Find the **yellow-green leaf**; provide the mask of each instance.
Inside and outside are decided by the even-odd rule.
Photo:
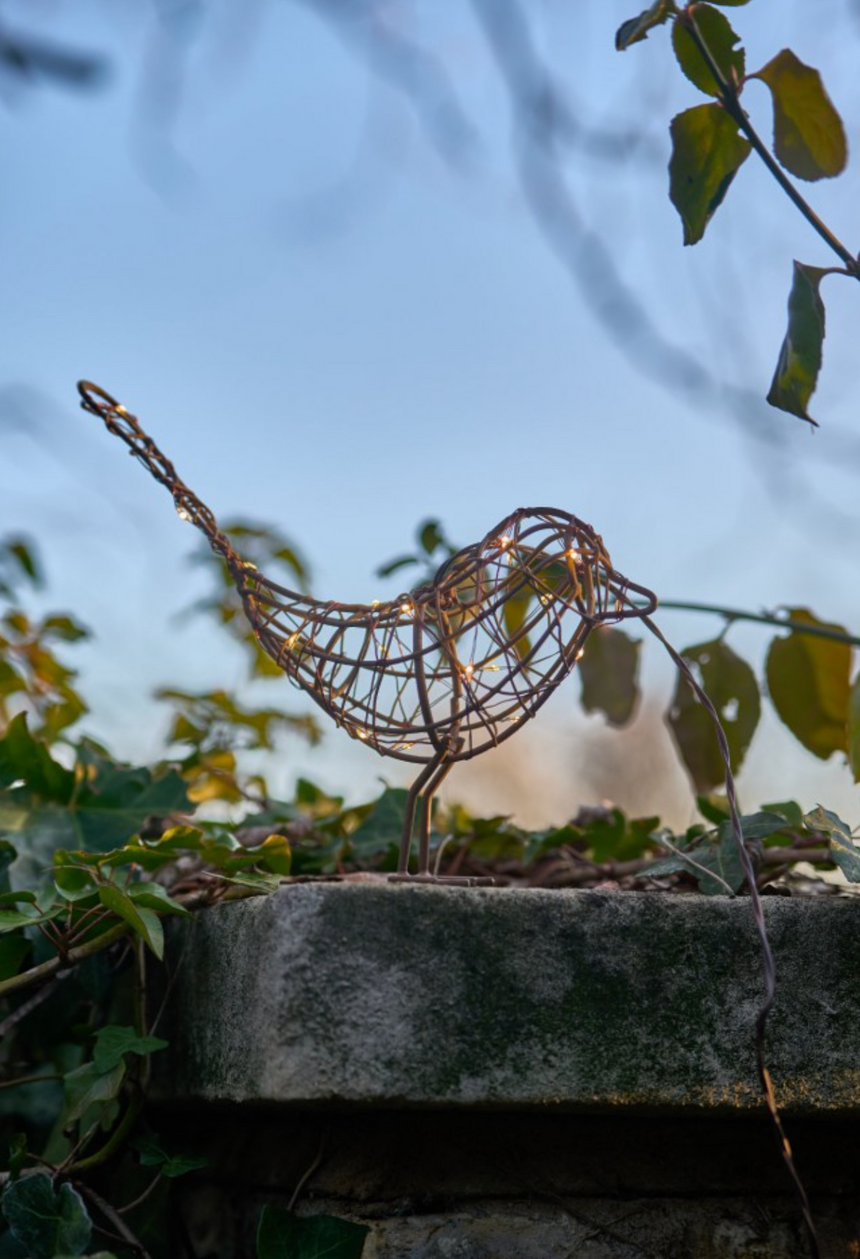
[[[781,720],[802,744],[817,757],[826,761],[836,750],[848,754],[848,734],[851,652],[849,644],[795,631],[773,640],[767,655],[766,676],[770,697]],[[844,631],[842,627],[820,621],[807,608],[788,609],[788,614],[793,621]]]
[[[707,4],[696,4],[690,11],[690,17],[694,20],[699,33],[724,78],[731,83],[741,83],[745,70],[745,53],[737,35],[723,13]],[[689,80],[704,93],[713,96],[720,95],[720,88],[711,69],[697,45],[685,19],[675,20],[672,33],[673,48],[680,67]]]
[[[849,737],[849,759],[855,782],[860,782],[860,673],[854,680],[850,693],[848,725]]]
[[[772,406],[798,416],[816,427],[817,423],[808,413],[808,404],[815,389],[822,362],[822,350],[825,333],[825,310],[820,294],[820,281],[829,270],[801,264],[794,260],[793,282],[788,301],[788,326],[767,400]]]
[[[738,133],[737,125],[720,105],[715,103],[697,106],[678,115],[673,119],[670,128],[673,148],[669,167],[670,179],[670,198],[682,219],[685,245],[692,245],[700,240],[710,219],[723,200],[734,177],[751,150],[751,144]]]
[[[812,181],[839,175],[847,163],[847,143],[842,119],[827,94],[818,71],[800,61],[790,49],[784,49],[750,78],[761,79],[771,91],[774,108],[774,151],[777,158],[788,171],[802,179]]]
[[[586,712],[601,711],[612,726],[623,726],[632,716],[639,696],[638,673],[641,644],[620,630],[609,627],[598,627],[589,635],[578,668],[582,683],[582,706]]]
[[[758,723],[760,715],[760,697],[755,675],[751,667],[720,639],[687,648],[682,652],[718,712],[728,743],[733,771],[739,770]],[[679,674],[668,715],[668,722],[680,753],[697,791],[706,793],[724,781],[725,770],[711,717],[697,700],[685,679]]]

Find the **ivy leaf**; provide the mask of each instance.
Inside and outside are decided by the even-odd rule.
[[[722,75],[730,83],[742,82],[745,72],[745,53],[743,47],[738,47],[740,40],[727,19],[720,11],[707,4],[697,4],[692,7],[690,14]],[[672,39],[676,58],[683,72],[692,83],[707,95],[718,96],[721,90],[710,68],[696,44],[685,20],[676,20],[673,26]]]
[[[748,77],[762,80],[771,91],[774,108],[774,152],[781,164],[794,175],[809,182],[840,175],[847,161],[847,144],[842,120],[826,92],[818,71],[800,61],[790,49],[784,49],[759,71]]]
[[[720,639],[685,648],[682,654],[693,669],[718,713],[726,735],[734,771],[739,770],[760,718],[760,697],[755,675],[751,667]],[[724,780],[725,770],[711,718],[706,710],[698,701],[685,679],[679,674],[669,710],[668,721],[677,746],[697,791],[704,794]]]
[[[715,103],[697,106],[678,115],[673,119],[670,128],[673,148],[669,166],[670,180],[670,198],[683,221],[685,246],[695,244],[703,237],[708,222],[723,200],[738,170],[751,151],[751,144],[739,134],[737,125],[720,105]]]
[[[188,917],[193,916],[190,911],[173,899],[163,886],[153,881],[132,883],[127,890],[131,899],[136,905],[156,912]]]
[[[834,813],[819,805],[804,817],[804,824],[812,833],[821,833],[827,835],[830,849],[834,861],[850,882],[860,882],[860,852],[854,842],[850,828]]]
[[[176,1178],[194,1170],[207,1166],[209,1162],[207,1158],[186,1154],[172,1155],[163,1149],[158,1138],[154,1136],[143,1136],[133,1140],[132,1145],[138,1152],[141,1165],[157,1167],[162,1175],[172,1178]]]
[[[623,51],[635,43],[646,39],[649,31],[658,25],[665,23],[671,15],[674,9],[673,0],[655,0],[648,9],[644,11],[637,17],[623,22],[616,32],[615,41],[616,50]]]
[[[99,888],[99,899],[104,906],[128,923],[145,942],[159,960],[163,957],[164,946],[163,927],[156,913],[142,906],[136,905],[129,895],[113,884],[106,884]]]
[[[582,705],[586,713],[601,711],[611,726],[624,726],[632,716],[639,696],[638,675],[641,643],[632,639],[622,631],[609,627],[598,627],[589,635],[578,668],[582,682]]]
[[[31,792],[43,798],[66,803],[73,792],[75,780],[73,773],[54,761],[44,744],[34,739],[28,730],[26,714],[19,714],[10,723],[4,736],[0,741],[0,788],[11,787],[13,783],[23,781]]]
[[[257,1234],[257,1259],[360,1259],[369,1228],[344,1219],[325,1215],[298,1217],[293,1212],[269,1206],[263,1206]]]
[[[822,760],[827,760],[835,751],[848,752],[848,724],[850,685],[851,649],[850,644],[797,632],[772,640],[766,659],[766,678],[770,696],[779,717],[804,747]],[[821,622],[807,608],[788,609],[790,619],[806,624],[840,630],[841,626]]]
[[[0,831],[16,835],[19,858],[12,870],[17,886],[39,886],[57,848],[102,853],[123,843],[138,831],[149,814],[163,815],[190,807],[183,780],[173,769],[160,773],[119,764],[87,744],[79,746],[74,770],[68,770],[52,759],[46,747],[30,735],[23,716],[13,720],[0,744],[0,787],[7,787],[0,812]]]
[[[168,1042],[158,1037],[141,1035],[132,1027],[110,1024],[99,1029],[96,1034],[93,1058],[93,1064],[100,1073],[109,1073],[122,1062],[125,1054],[130,1053],[140,1056],[145,1056],[167,1047]]]
[[[67,1108],[63,1118],[66,1126],[82,1118],[91,1106],[112,1101],[119,1094],[125,1075],[125,1065],[121,1060],[108,1071],[101,1071],[94,1062],[87,1063],[67,1073],[64,1078],[64,1086]]]
[[[55,1191],[51,1177],[46,1173],[24,1176],[6,1186],[2,1200],[2,1211],[13,1235],[25,1248],[29,1259],[54,1259],[58,1255],[78,1256],[84,1252],[90,1241],[92,1224],[82,1198],[70,1184],[64,1183]]]
[[[373,805],[368,815],[349,838],[355,856],[362,860],[385,854],[391,848],[399,844],[404,824],[407,790],[400,788],[387,788]]]
[[[707,895],[725,895],[729,892],[735,894],[743,884],[746,877],[733,832],[726,838],[710,838],[705,842],[700,841],[683,849],[677,847],[665,832],[657,831],[653,835],[654,841],[671,850],[673,855],[646,866],[647,874],[654,877],[671,873],[686,872],[697,880],[700,891]]]
[[[830,273],[833,269],[818,268],[794,260],[793,279],[788,301],[788,325],[767,399],[772,406],[797,416],[817,427],[817,423],[808,413],[808,404],[817,384],[818,375],[822,364],[822,350],[825,333],[825,309],[820,294],[820,283],[823,276]]]

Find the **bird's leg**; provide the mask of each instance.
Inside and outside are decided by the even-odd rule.
[[[389,876],[391,882],[414,882],[468,886],[494,884],[494,879],[487,877],[434,875],[430,871],[430,833],[432,802],[436,791],[453,766],[455,761],[448,759],[450,752],[447,748],[428,764],[413,784],[407,796],[406,808],[397,873]],[[408,870],[415,814],[420,800],[419,830],[419,853],[418,870],[413,876]]]
[[[436,768],[433,774],[420,793],[420,799],[421,805],[419,823],[419,853],[418,874],[424,876],[430,876],[429,864],[430,856],[430,838],[432,802],[436,792],[444,779],[453,767],[453,761],[442,761]]]
[[[407,875],[411,850],[415,815],[417,803],[424,787],[429,781],[444,758],[445,753],[443,751],[427,764],[410,788],[407,795],[403,828],[402,832],[398,862],[398,875]]]

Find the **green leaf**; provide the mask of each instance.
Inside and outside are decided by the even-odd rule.
[[[708,222],[723,200],[738,170],[751,151],[751,144],[738,133],[737,125],[719,104],[704,104],[681,113],[672,120],[670,129],[673,149],[669,167],[670,179],[670,198],[682,219],[685,245],[696,244],[703,236]]]
[[[764,811],[780,815],[788,826],[795,829],[801,828],[804,821],[803,809],[795,800],[768,803],[762,806]]]
[[[829,847],[834,861],[850,882],[860,882],[860,851],[855,844],[849,827],[834,813],[818,805],[815,809],[805,816],[804,823],[810,832],[828,835]]]
[[[373,805],[369,814],[350,837],[351,846],[357,858],[365,860],[387,853],[389,849],[399,844],[404,823],[407,790],[400,788],[387,788]]]
[[[440,548],[450,549],[439,521],[435,519],[428,519],[419,526],[417,534],[420,546],[428,556],[432,556],[435,551]]]
[[[96,1034],[93,1058],[93,1064],[100,1073],[109,1073],[122,1062],[125,1054],[130,1053],[140,1056],[145,1056],[167,1047],[168,1042],[158,1037],[139,1035],[133,1027],[110,1024],[100,1028]]]
[[[23,935],[16,935],[8,934],[0,938],[0,981],[4,980],[18,974],[22,963],[27,956],[31,949],[31,942]]]
[[[708,795],[698,795],[696,799],[697,807],[699,811],[705,819],[715,825],[719,825],[731,816],[727,799],[724,794],[712,793]]]
[[[19,575],[23,575],[34,588],[41,588],[44,584],[44,578],[40,563],[32,541],[22,536],[8,536],[0,541],[0,574],[5,573],[7,569],[18,570],[10,573],[8,579],[0,581],[0,593],[10,596],[12,587],[17,583]]]
[[[648,9],[643,12],[637,17],[623,22],[616,32],[615,41],[615,46],[618,51],[624,51],[633,44],[647,38],[648,32],[656,26],[665,23],[672,14],[674,9],[674,3],[670,0],[655,0]]]
[[[64,899],[74,901],[86,898],[95,894],[98,880],[97,872],[92,865],[82,864],[78,854],[59,849],[53,856],[53,867],[54,883],[57,890]]]
[[[741,817],[742,832],[746,840],[764,840],[785,828],[785,819],[781,814],[763,810],[751,815],[745,815]],[[734,830],[731,820],[726,820],[721,823],[718,829],[718,836],[721,843],[735,841]]]
[[[53,760],[44,744],[34,739],[28,730],[26,715],[21,713],[11,721],[5,735],[0,741],[0,788],[10,787],[14,783],[23,780],[29,791],[44,799],[64,803],[71,797],[75,780],[74,774]]]
[[[718,713],[728,742],[733,771],[739,770],[756,729],[760,716],[760,697],[754,671],[720,639],[686,648],[681,654],[689,662]],[[679,673],[669,710],[668,721],[677,746],[697,791],[704,794],[724,781],[725,770],[711,718],[704,707],[700,705],[688,684]]]
[[[597,627],[588,637],[578,668],[582,683],[582,705],[586,713],[601,711],[611,726],[624,726],[632,716],[639,696],[638,675],[641,643],[632,639],[622,631],[609,627]]]
[[[767,399],[770,405],[799,417],[817,427],[817,423],[808,413],[808,404],[815,389],[822,362],[825,331],[825,309],[820,294],[820,280],[833,269],[816,268],[795,261],[793,265],[793,279],[788,301],[788,325]]]
[[[190,911],[173,899],[162,885],[148,881],[133,883],[128,887],[127,892],[131,899],[137,906],[152,910],[158,913],[163,913],[191,917]],[[260,847],[265,848],[265,844]]]
[[[25,1166],[27,1161],[28,1144],[25,1133],[13,1133],[9,1139],[9,1173],[12,1180],[17,1180]]]
[[[81,1119],[91,1106],[110,1102],[119,1094],[125,1075],[125,1066],[121,1059],[110,1071],[101,1071],[94,1062],[87,1063],[67,1073],[64,1078],[64,1088],[67,1108],[64,1117],[64,1124],[71,1124]]]
[[[104,906],[127,922],[144,941],[159,960],[163,957],[164,946],[163,927],[156,913],[142,906],[137,906],[128,894],[112,884],[99,887],[99,899]]]
[[[257,1259],[360,1259],[369,1228],[344,1219],[325,1215],[298,1217],[293,1212],[265,1205],[262,1210],[257,1235]]]
[[[750,78],[761,79],[771,91],[774,108],[774,152],[781,164],[794,175],[808,181],[838,176],[845,167],[847,160],[847,145],[842,119],[825,91],[819,72],[803,63],[788,49],[784,49]]]
[[[68,1183],[64,1183],[55,1191],[51,1176],[40,1172],[32,1175],[24,1176],[6,1186],[2,1200],[2,1211],[15,1238],[24,1245],[29,1259],[54,1259],[59,1255],[82,1255],[90,1241],[92,1225],[82,1198]]]
[[[850,688],[851,648],[849,644],[796,632],[772,640],[766,661],[766,679],[771,700],[781,720],[801,743],[817,757],[826,761],[836,750],[848,754],[848,728]],[[788,616],[794,621],[844,631],[841,626],[822,622],[806,608],[788,609]]]
[[[160,773],[118,764],[87,743],[79,747],[73,772],[54,762],[44,745],[31,737],[22,718],[15,719],[0,744],[0,787],[8,786],[0,813],[0,828],[17,837],[19,854],[13,873],[17,886],[39,886],[57,848],[95,853],[104,852],[125,842],[140,829],[149,814],[163,816],[174,810],[188,810],[189,802],[184,783],[174,770]]]
[[[723,76],[729,83],[738,84],[743,80],[745,69],[745,53],[743,47],[738,47],[740,37],[734,31],[725,15],[708,4],[697,4],[689,11],[702,38]],[[720,87],[689,30],[686,17],[674,22],[672,34],[673,45],[677,60],[683,72],[692,83],[708,96],[720,95]]]
[[[852,684],[849,698],[848,727],[849,761],[853,773],[855,782],[860,782],[860,673]]]
[[[401,570],[419,563],[420,561],[418,557],[411,555],[405,555],[396,558],[376,569],[376,575],[380,577],[388,577]]]
[[[746,880],[746,874],[731,821],[723,821],[716,832],[702,839],[698,837],[686,846],[680,846],[668,832],[658,831],[653,834],[654,841],[673,851],[673,855],[646,867],[648,874],[654,876],[685,871],[696,879],[702,892],[708,895],[725,895],[728,888],[733,894],[737,893]],[[778,815],[761,812],[740,818],[744,840],[761,840],[781,829],[785,821]]]
[[[154,1136],[141,1136],[132,1142],[132,1147],[138,1151],[141,1165],[158,1167],[161,1173],[169,1178],[175,1178],[186,1174],[191,1171],[207,1166],[209,1162],[208,1158],[184,1154],[172,1155],[163,1149],[158,1138]]]

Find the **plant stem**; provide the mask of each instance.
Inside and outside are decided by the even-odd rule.
[[[718,99],[743,132],[758,155],[783,190],[813,229],[846,266],[846,271],[856,279],[860,279],[860,264],[847,248],[822,221],[779,165],[756,131],[740,103],[737,87],[724,76],[700,30],[689,7],[678,13],[676,18],[689,33],[705,62],[718,88]]]
[[[846,644],[860,647],[860,637],[838,629],[817,625],[782,617],[774,613],[753,613],[748,611],[703,603],[661,600],[659,605],[662,610],[676,610],[709,613],[719,615],[729,622],[739,620],[771,625],[793,632],[819,637]]]
[[[102,1164],[109,1160],[115,1151],[123,1145],[136,1123],[143,1105],[143,1096],[139,1086],[135,1085],[135,1091],[126,1111],[106,1142],[96,1152],[81,1159],[72,1161],[62,1167],[63,1174],[76,1175],[82,1171]]]
[[[126,923],[120,923],[95,939],[70,950],[64,957],[55,957],[24,972],[0,982],[0,996],[37,984],[65,970],[69,969],[87,957],[96,953],[128,934],[131,929]]]

